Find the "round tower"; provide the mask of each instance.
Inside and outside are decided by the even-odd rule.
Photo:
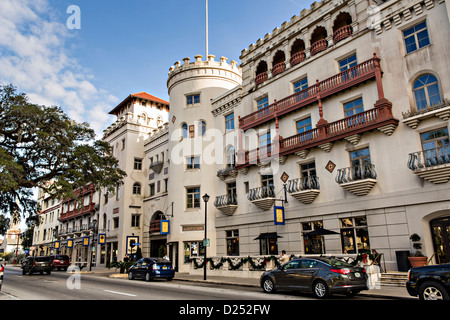
[[[210,197],[207,209],[207,237],[210,241],[210,245],[207,249],[207,257],[216,255],[215,216],[214,198],[215,200],[216,160],[216,149],[216,137],[223,136],[223,128],[215,128],[215,122],[211,104],[211,100],[242,84],[242,72],[235,61],[227,62],[227,58],[221,56],[220,61],[215,61],[215,55],[208,55],[207,60],[203,62],[202,55],[196,55],[194,63],[188,58],[183,59],[184,63],[178,61],[170,69],[167,84],[171,107],[169,123],[169,153],[170,157],[168,199],[169,203],[173,203],[174,214],[171,220],[171,230],[168,240],[172,254],[172,259],[178,259],[179,272],[189,272],[189,257],[203,256],[203,243],[205,228],[205,205],[202,197],[207,193]],[[173,256],[178,252],[178,257]]]

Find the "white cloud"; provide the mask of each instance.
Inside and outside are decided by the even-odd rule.
[[[107,113],[118,99],[106,90],[97,88],[92,81],[93,75],[88,73],[70,53],[67,47],[72,36],[63,20],[49,18],[57,16],[51,7],[48,0],[0,0],[0,84],[7,84],[11,83],[17,87],[19,91],[27,93],[33,103],[49,105],[57,105],[62,107],[70,117],[79,122],[86,121],[95,129],[97,134],[101,136],[102,132],[110,123],[111,119]]]

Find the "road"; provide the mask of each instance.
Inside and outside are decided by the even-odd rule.
[[[3,288],[0,294],[0,300],[125,300],[193,300],[197,301],[208,300],[226,300],[231,301],[254,300],[269,301],[284,300],[315,300],[311,295],[295,293],[286,293],[268,294],[264,293],[258,288],[208,284],[198,285],[175,280],[169,282],[162,279],[158,279],[151,282],[147,282],[140,280],[131,280],[120,278],[113,278],[92,274],[70,274],[60,271],[55,271],[50,275],[42,274],[22,275],[20,268],[5,268]],[[358,296],[352,299],[365,300],[364,296]],[[342,296],[336,299],[349,299]]]

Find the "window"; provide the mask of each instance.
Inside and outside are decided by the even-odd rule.
[[[235,197],[237,193],[236,192],[236,182],[230,182],[232,183],[228,183],[226,184],[227,190],[227,194]]]
[[[168,192],[168,184],[169,182],[167,177],[166,179],[164,179],[165,184],[164,185],[164,192]]]
[[[120,184],[117,184],[116,189],[116,200],[119,200],[120,198],[120,188],[121,188]]]
[[[273,235],[263,234],[259,236],[260,248],[260,255],[276,255],[278,254],[277,235],[275,234]]]
[[[191,188],[187,188],[186,191],[186,208],[200,208],[200,187],[195,187]]]
[[[341,235],[342,253],[351,253],[355,254],[367,251],[370,251],[370,244],[366,217],[354,217],[350,218],[340,218],[341,230]]]
[[[150,196],[156,195],[155,194],[155,184],[153,183],[149,185],[150,189]]]
[[[449,147],[450,147],[449,137],[448,133],[448,129],[446,127],[444,128],[424,133],[421,134],[421,137],[422,147],[424,151],[429,150],[434,150],[438,148]]]
[[[269,132],[259,135],[259,144],[260,148],[263,147],[265,147],[271,144],[271,137],[270,132]]]
[[[341,72],[345,71],[357,65],[357,61],[356,54],[354,54],[350,56],[349,57],[339,61],[339,65],[340,71]]]
[[[257,109],[260,110],[268,106],[269,105],[268,101],[268,97],[264,97],[266,98],[259,99],[257,102]]]
[[[183,123],[181,127],[182,131],[182,138],[187,138],[188,136],[188,127],[186,123]]]
[[[297,133],[302,133],[306,131],[312,130],[311,119],[310,117],[307,118],[296,122]]]
[[[304,238],[304,250],[305,254],[321,254],[325,252],[322,252],[324,248],[324,237],[321,235],[314,235],[308,236],[307,233],[314,230],[318,229],[323,228],[323,221],[314,221],[312,222],[308,222],[302,223],[302,229],[305,233]]]
[[[418,78],[414,83],[413,89],[417,110],[425,109],[429,106],[441,103],[441,98],[439,90],[438,81],[436,77],[430,74],[426,74]]]
[[[200,169],[200,158],[198,157],[190,157],[186,159],[187,163],[186,169],[190,170],[191,169]]]
[[[141,184],[139,183],[134,183],[132,193],[133,191],[133,195],[140,195],[141,193]]]
[[[194,242],[184,242],[184,263],[188,263],[190,262],[190,258],[193,257],[204,256],[204,252],[203,241],[198,242],[196,241]]]
[[[226,130],[227,132],[233,130],[234,130],[234,113],[228,114],[230,115],[225,116],[225,124]]]
[[[135,214],[133,215],[132,216],[131,223],[131,227],[135,227],[139,228],[140,226],[140,216],[139,214]]]
[[[345,117],[350,117],[356,114],[362,113],[364,111],[363,102],[362,98],[360,98],[355,100],[344,104],[344,107]]]
[[[126,140],[124,139],[122,139],[122,150],[124,150],[126,145]]]
[[[247,181],[245,182],[244,183],[244,189],[246,194],[250,193],[249,192],[249,182]]]
[[[200,94],[196,94],[194,95],[190,95],[186,97],[187,105],[190,106],[191,106],[195,104],[199,104],[200,102]]]
[[[308,86],[307,78],[305,78],[301,80],[294,83],[294,92],[296,93],[303,90],[307,88]]]
[[[370,164],[371,162],[370,157],[370,153],[369,148],[365,148],[363,149],[362,149],[350,152],[350,158],[352,167],[353,166],[361,166],[364,164]]]
[[[119,228],[119,218],[117,217],[115,218],[113,218],[113,229],[115,229]]]
[[[403,31],[403,35],[405,43],[406,49],[407,54],[415,51],[430,44],[428,32],[426,22],[420,23],[413,27]]]
[[[229,167],[235,167],[236,161],[236,155],[235,148],[233,147],[229,147],[226,153],[226,166]]]
[[[226,231],[226,236],[227,254],[229,256],[239,256],[239,230],[229,230],[231,231]]]
[[[206,132],[206,122],[204,121],[200,121],[198,131],[199,129],[199,134],[200,136],[204,136]]]
[[[134,170],[142,170],[142,159],[135,158],[134,161]]]
[[[272,189],[274,185],[273,176],[274,175],[269,174],[271,175],[261,175],[261,180],[263,188],[264,187],[272,187]]]
[[[354,181],[359,180],[371,178],[374,179],[376,178],[376,173],[374,167],[371,163],[369,148],[362,149],[350,152],[351,170],[351,176]]]

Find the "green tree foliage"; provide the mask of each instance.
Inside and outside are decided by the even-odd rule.
[[[11,215],[15,212],[19,212],[23,216],[33,215],[38,209],[37,203],[33,196],[33,190],[39,187],[56,198],[76,198],[75,190],[88,184],[92,184],[96,190],[105,189],[111,193],[127,174],[118,167],[118,161],[112,155],[110,146],[105,141],[95,140],[95,131],[86,123],[77,123],[69,118],[60,107],[52,106],[51,107],[32,104],[24,93],[18,93],[16,88],[12,85],[0,86],[0,211]]]

